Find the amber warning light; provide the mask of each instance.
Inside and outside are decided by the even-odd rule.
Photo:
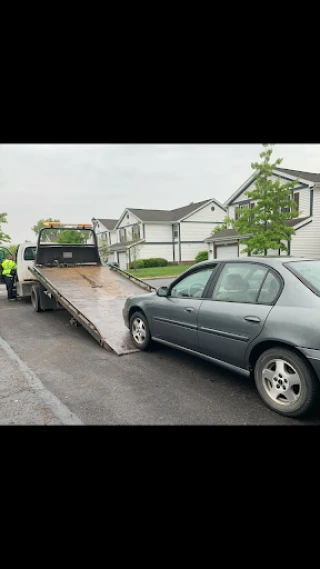
[[[75,227],[80,228],[78,227],[85,228],[92,228],[92,224],[88,223],[69,223],[44,221],[43,223],[42,221],[42,225],[46,227]]]

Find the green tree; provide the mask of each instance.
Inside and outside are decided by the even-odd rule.
[[[212,230],[211,235],[213,235],[225,230],[229,228],[230,221],[231,221],[230,219],[226,217],[223,222],[223,223],[219,225]]]
[[[98,247],[99,253],[101,260],[105,262],[108,260],[109,254],[109,247],[107,241],[100,238],[102,237],[98,236],[97,239],[98,243]]]
[[[71,229],[69,230],[65,229],[67,230],[62,230],[59,232],[58,239],[58,243],[70,243],[79,244],[83,243],[88,239],[89,235],[88,231],[86,236],[79,230],[74,229],[76,230]]]
[[[56,241],[60,232],[56,229],[51,229],[49,228],[43,232],[41,237],[42,241],[50,241],[48,242]],[[60,220],[56,219],[49,218],[47,219],[41,219],[31,228],[34,233],[38,236],[41,229],[44,227],[43,222],[60,222]]]
[[[15,257],[18,246],[18,244],[11,244],[10,242],[9,248],[12,253],[13,257]]]
[[[141,247],[141,245],[136,245],[132,247],[131,246],[130,253],[131,262],[135,263],[136,261],[140,259]]]
[[[0,243],[3,242],[10,242],[11,240],[10,236],[2,231],[2,229],[1,225],[0,226]],[[2,223],[7,223],[7,213],[0,213],[0,224],[4,224]]]
[[[250,236],[240,241],[247,247],[243,251],[259,255],[265,255],[268,249],[288,251],[287,243],[295,232],[293,228],[287,226],[285,221],[299,215],[295,201],[291,198],[293,188],[298,184],[298,179],[284,183],[278,178],[272,181],[273,170],[280,165],[283,159],[278,158],[271,164],[271,157],[273,150],[271,144],[263,144],[265,150],[260,153],[261,162],[252,162],[251,167],[256,171],[254,188],[245,193],[254,204],[251,208],[236,209],[237,219],[225,218],[224,223],[229,224],[238,231],[240,235],[250,234]]]

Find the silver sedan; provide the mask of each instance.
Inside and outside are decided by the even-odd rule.
[[[154,341],[173,347],[223,366],[242,374],[253,375],[256,387],[263,401],[273,410],[287,417],[301,418],[309,414],[319,400],[320,381],[320,260],[314,259],[282,257],[276,258],[256,257],[206,261],[195,265],[183,273],[167,287],[161,287],[155,292],[127,298],[123,310],[124,322],[130,330],[135,346],[142,350],[149,350]]]

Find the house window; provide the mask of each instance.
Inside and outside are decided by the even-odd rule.
[[[173,237],[174,239],[178,239],[179,235],[179,231],[178,226],[176,223],[174,226],[173,224]]]
[[[211,211],[215,211],[215,207],[213,206],[211,206]]]
[[[288,206],[281,208],[281,213],[289,213],[290,211],[290,206],[288,203]],[[289,195],[287,198],[289,202],[290,198],[291,199]]]
[[[141,239],[140,238],[140,226],[138,225],[134,225],[132,228],[132,239],[133,241]]]
[[[236,206],[235,216],[235,220],[239,219],[239,215],[241,211],[242,210],[243,210],[249,207],[249,206],[248,202],[247,204],[243,204],[238,206]],[[238,212],[237,210],[238,207]]]
[[[126,230],[125,228],[121,228],[119,232],[120,237],[120,241],[121,243],[126,241]]]
[[[250,209],[253,209],[255,207],[255,203],[251,202],[250,205]],[[251,215],[250,217],[250,221],[253,221],[254,217],[254,215]]]
[[[296,203],[296,208],[298,211],[298,217],[299,215],[299,194],[300,196],[299,192],[295,193],[294,192],[293,198]]]

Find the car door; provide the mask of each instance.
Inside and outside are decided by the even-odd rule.
[[[280,276],[268,266],[260,263],[241,262],[226,262],[212,288],[208,293],[209,298],[202,301],[199,311],[198,327],[199,331],[199,345],[200,351],[212,357],[229,363],[238,367],[245,368],[245,355],[249,345],[261,332],[273,304],[280,294],[282,286],[282,281]]]
[[[195,270],[180,279],[176,279],[169,288],[168,296],[155,296],[148,314],[151,328],[151,332],[153,337],[176,345],[194,350],[198,350],[198,317],[199,309],[203,301],[203,298],[211,280],[213,273],[218,265],[214,263],[209,265]]]

